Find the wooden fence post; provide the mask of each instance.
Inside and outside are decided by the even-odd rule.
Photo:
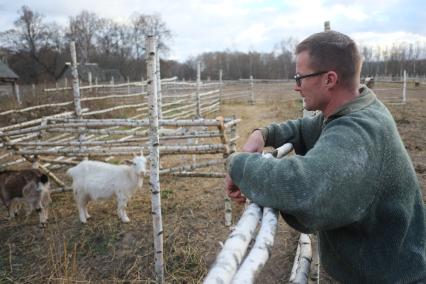
[[[110,91],[111,89],[111,94],[114,94],[114,78],[112,75],[110,83],[111,86]]]
[[[157,45],[156,54],[156,63],[157,89],[157,96],[158,114],[158,119],[162,119],[162,90],[161,81],[160,62],[160,58],[158,50],[158,46]]]
[[[227,194],[225,194],[225,226],[231,226],[232,224],[232,204],[231,200]],[[237,133],[236,124],[232,126],[231,127],[230,131],[229,148],[229,154],[236,152],[236,145]],[[233,116],[232,119],[235,119],[235,116]],[[228,157],[223,157],[226,158]]]
[[[141,76],[141,93],[144,93],[145,89],[144,88],[144,78],[145,77]]]
[[[196,88],[196,114],[197,118],[201,118],[201,111],[200,94],[200,82],[201,84],[200,75],[200,62],[197,62],[197,71]]]
[[[157,283],[163,283],[164,281],[163,239],[162,215],[161,210],[161,200],[159,174],[159,149],[158,120],[156,69],[156,40],[154,36],[147,36],[146,39],[147,65],[147,82],[149,106],[150,136],[150,179],[152,208],[153,226],[154,245],[155,265],[155,273]]]
[[[73,91],[74,104],[75,110],[75,114],[76,118],[80,119],[81,117],[81,113],[80,94],[79,79],[78,77],[77,62],[75,44],[76,43],[72,41],[70,44],[70,50],[72,62],[71,66],[71,70],[73,79],[72,85]]]
[[[219,107],[221,107],[223,94],[223,80],[222,82],[223,71],[221,68],[219,71],[219,87],[220,91],[219,96]]]
[[[92,73],[90,72],[88,72],[88,80],[90,88],[90,92],[92,92]]]
[[[403,72],[403,92],[402,103],[405,104],[406,102],[406,89],[407,73],[405,69]]]
[[[130,94],[130,80],[128,75],[127,78],[127,94]]]
[[[13,87],[14,93],[16,97],[18,104],[21,105],[22,103],[20,95],[19,86],[17,82],[15,82],[17,81],[13,82]]]
[[[38,169],[40,165],[39,164],[39,159],[38,155],[34,155],[34,162],[33,160],[32,166],[34,169]],[[40,131],[37,137],[38,138],[38,142],[42,142],[43,140],[43,136],[45,132],[44,130],[40,130]],[[47,119],[43,118],[42,119],[40,126],[42,127],[46,127],[47,123]],[[41,146],[37,146],[36,148],[37,150],[41,149]]]
[[[254,76],[250,75],[250,96],[251,94],[250,99],[250,104],[254,105],[255,103],[254,87],[254,84],[253,77]]]
[[[329,31],[331,29],[330,25],[330,21],[325,21],[324,24],[324,31]]]
[[[81,105],[80,96],[80,87],[78,74],[77,63],[76,50],[74,41],[73,40],[70,44],[70,50],[72,62],[71,65],[71,69],[73,80],[72,84],[73,92],[74,105],[75,111],[75,115],[77,119],[81,119],[82,117]],[[78,137],[78,142],[82,142],[85,140],[85,136],[82,132]],[[79,149],[82,149],[81,145]]]

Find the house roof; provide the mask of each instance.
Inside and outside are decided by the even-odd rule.
[[[92,80],[94,81],[96,76],[100,82],[104,82],[110,80],[113,75],[115,81],[123,81],[124,77],[119,70],[115,69],[103,69],[99,67],[96,63],[87,63],[85,64],[79,64],[77,67],[79,78],[83,81],[88,82],[88,77],[89,71],[92,75]],[[72,77],[71,68],[70,66],[66,65],[58,77],[59,79],[68,78]]]
[[[105,68],[104,73],[107,79],[109,79],[114,78],[115,81],[123,81],[124,79],[124,77],[118,69],[106,69]]]
[[[11,70],[7,65],[0,61],[0,78],[7,79],[18,79],[19,77],[16,73]]]

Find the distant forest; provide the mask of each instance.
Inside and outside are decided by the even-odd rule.
[[[23,6],[18,12],[14,28],[0,33],[0,58],[7,61],[9,65],[20,77],[21,83],[54,82],[61,73],[66,63],[70,61],[69,46],[70,41],[75,41],[79,63],[96,63],[103,69],[117,69],[132,81],[141,79],[146,74],[144,54],[144,37],[149,33],[157,35],[159,39],[158,46],[161,54],[166,55],[170,49],[169,43],[172,37],[172,33],[160,16],[134,13],[125,24],[119,23],[107,18],[102,18],[92,12],[83,10],[78,15],[69,17],[68,26],[61,26],[56,23],[46,22],[43,15],[27,6]],[[283,79],[292,78],[294,71],[294,48],[298,41],[291,37],[282,40],[273,47],[274,51],[269,53],[225,51],[202,53],[183,62],[161,59],[161,76],[165,78],[174,76],[186,80],[195,80],[197,61],[202,64],[202,80],[218,80],[219,69],[223,69],[223,79],[227,80],[253,77],[264,79]],[[412,76],[424,76],[426,72],[426,44],[421,42],[399,44],[386,48],[359,46],[364,59],[362,76],[400,76],[404,69]]]

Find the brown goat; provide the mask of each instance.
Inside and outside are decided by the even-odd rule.
[[[6,207],[10,218],[14,218],[21,204],[25,205],[27,217],[34,209],[39,213],[40,224],[43,228],[46,225],[48,217],[47,205],[51,202],[48,177],[46,175],[35,169],[27,169],[25,170],[15,171],[9,170],[0,172],[0,197],[3,203]]]

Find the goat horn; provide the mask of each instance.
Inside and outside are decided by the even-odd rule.
[[[136,157],[137,156],[136,153],[133,153],[133,156]]]

